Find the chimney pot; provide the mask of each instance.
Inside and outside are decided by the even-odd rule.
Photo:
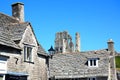
[[[109,39],[107,43],[108,43],[108,51],[114,52],[114,43],[112,39]]]

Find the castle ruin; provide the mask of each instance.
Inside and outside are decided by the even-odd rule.
[[[64,32],[58,32],[56,33],[55,42],[55,53],[62,53],[75,52],[80,52],[80,37],[79,33],[76,33],[75,42],[75,46],[72,40],[72,38],[70,34],[66,31],[62,31]]]

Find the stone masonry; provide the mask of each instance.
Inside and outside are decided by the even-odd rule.
[[[72,36],[71,38],[70,33],[69,35],[67,31],[62,31],[64,32],[58,32],[56,33],[55,44],[55,49],[56,53],[62,53],[75,52],[75,51],[79,52],[80,50],[80,37],[79,33],[76,33],[76,38],[75,36],[76,41],[75,44],[76,42],[75,46],[75,50],[74,47],[74,43],[72,41]]]
[[[14,3],[16,4],[12,4],[12,16],[21,22],[24,22],[24,4],[22,3]]]
[[[0,80],[1,80],[2,77],[2,80],[47,80],[47,65],[46,63],[47,55],[45,51],[42,47],[38,42],[34,33],[33,30],[32,26],[30,22],[24,22],[24,7],[23,3],[16,3],[12,5],[12,17],[4,14],[0,12],[0,64],[4,62],[1,61],[3,61],[7,64],[3,66],[7,67],[6,68],[4,72],[5,73],[1,73],[1,69],[0,72]],[[7,57],[7,60],[5,60],[1,57],[2,56]],[[30,59],[26,59],[26,56],[31,58],[31,61]],[[3,68],[0,65],[0,69]],[[31,51],[29,49],[30,47]],[[27,50],[26,48],[27,46]]]
[[[76,33],[76,38],[75,36],[76,40],[76,41],[75,49],[76,47],[75,51],[77,52],[80,52],[80,37],[79,33]]]

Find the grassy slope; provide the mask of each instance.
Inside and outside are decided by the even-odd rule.
[[[118,69],[120,72],[120,56],[116,56],[115,59],[117,71]]]

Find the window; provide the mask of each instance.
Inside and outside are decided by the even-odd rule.
[[[7,58],[5,57],[0,56],[0,73],[3,74],[7,72]],[[0,74],[0,76],[1,76],[1,75]]]
[[[62,54],[62,48],[61,46],[60,51]]]
[[[30,62],[32,62],[32,47],[30,46],[24,46],[24,60]]]
[[[93,59],[88,59],[88,66],[91,67],[98,67],[98,58],[91,58]]]
[[[98,80],[95,78],[88,78],[88,80]]]
[[[3,76],[0,75],[0,80],[3,80]]]
[[[58,48],[55,48],[55,51],[58,52]]]

